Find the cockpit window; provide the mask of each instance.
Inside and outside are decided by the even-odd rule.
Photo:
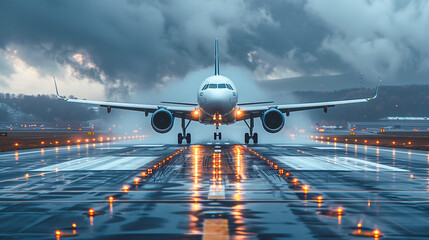
[[[232,86],[230,84],[226,84],[227,88],[231,90],[233,90]]]
[[[218,84],[218,88],[226,88],[226,84]]]
[[[202,90],[206,90],[209,86],[209,84],[206,84],[202,89]]]
[[[209,88],[217,88],[217,84],[209,84]]]

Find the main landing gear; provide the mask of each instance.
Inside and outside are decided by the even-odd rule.
[[[185,124],[185,120],[186,119],[182,118],[182,124],[181,122],[182,128],[182,133],[179,133],[178,136],[178,144],[182,144],[182,141],[185,140],[186,140],[187,144],[190,144],[191,142],[191,135],[190,133],[186,133],[186,130],[189,125],[191,121],[190,119],[187,124]]]
[[[245,143],[248,144],[250,140],[251,139],[252,139],[254,144],[257,144],[258,142],[258,135],[257,133],[253,133],[254,123],[254,118],[250,118],[250,125],[248,124],[246,120],[244,120],[245,124],[248,126],[249,130],[250,133],[245,133]]]

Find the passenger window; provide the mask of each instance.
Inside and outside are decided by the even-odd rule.
[[[226,84],[218,84],[218,88],[226,88]]]
[[[217,88],[217,84],[209,84],[209,88]]]
[[[206,90],[208,88],[209,84],[206,84],[202,89],[202,90]]]

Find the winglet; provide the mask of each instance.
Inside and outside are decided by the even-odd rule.
[[[381,77],[379,76],[377,85],[376,90],[376,92],[373,98],[373,99],[377,98],[380,84],[381,82]]]
[[[381,77],[379,76],[377,85],[375,95],[371,98],[366,99],[369,101],[370,100],[376,99],[378,95],[380,83],[381,83]]]
[[[56,91],[56,95],[58,99],[60,99],[64,100],[66,98],[61,96],[60,97],[58,90],[57,84],[56,81],[55,76],[53,76],[55,87]]]

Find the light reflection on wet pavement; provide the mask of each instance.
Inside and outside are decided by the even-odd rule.
[[[375,229],[381,232],[379,236],[388,239],[429,239],[429,157],[427,152],[354,145],[319,143],[268,145],[194,145],[188,146],[166,145],[145,145],[140,143],[108,143],[7,152],[0,154],[0,238],[11,239],[54,239],[58,238],[83,239],[300,239],[346,239],[363,237],[364,233],[373,238]]]

